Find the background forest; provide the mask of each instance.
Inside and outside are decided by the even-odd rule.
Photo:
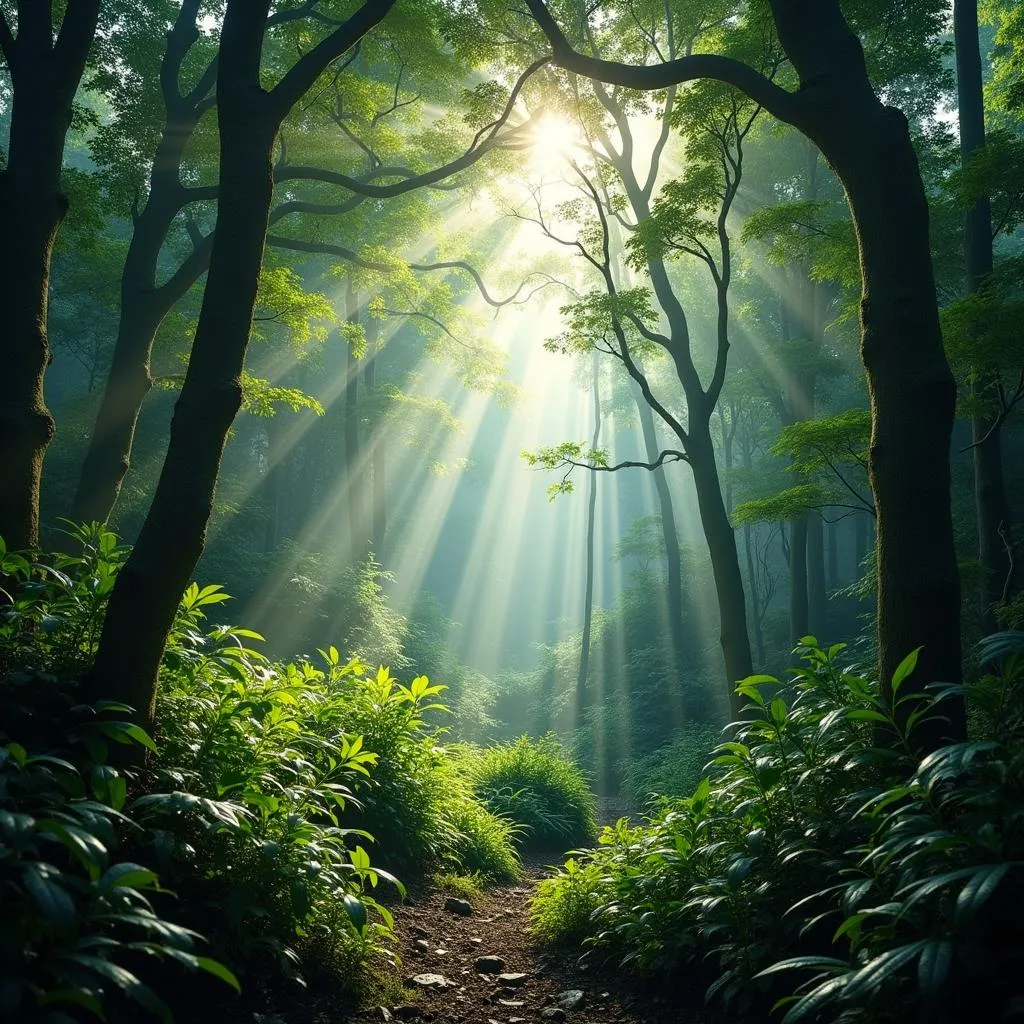
[[[1007,924],[980,916],[992,892],[1020,891],[1021,509],[1024,505],[1024,10],[1009,0],[628,0],[604,4],[427,0],[0,0],[0,367],[0,885],[17,929],[1,941],[0,1018],[134,1005],[162,1015],[177,966],[206,971],[216,992],[263,976],[352,975],[388,960],[398,880],[427,872],[464,888],[516,877],[523,851],[565,849],[596,838],[595,797],[646,819],[607,830],[600,849],[542,884],[533,919],[541,940],[579,944],[650,972],[676,966],[711,943],[723,967],[713,988],[742,1011],[794,995],[787,1020],[882,1019],[918,989],[958,1020],[962,988],[1003,970],[989,994],[1001,1013],[1024,1015],[1008,978],[1019,949],[983,966]],[[783,911],[849,872],[889,838],[893,855],[867,872],[899,912],[879,926],[853,890],[823,937],[819,917],[779,926]],[[933,841],[914,862],[895,842],[906,829]],[[790,969],[820,970],[810,987],[783,990]],[[784,865],[816,865],[798,885]],[[156,879],[181,896],[178,916]]]

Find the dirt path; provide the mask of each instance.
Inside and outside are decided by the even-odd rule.
[[[521,883],[489,890],[473,901],[472,912],[459,914],[445,893],[428,890],[414,896],[409,904],[396,909],[395,920],[405,988],[401,1002],[374,1008],[359,1015],[361,1021],[418,1020],[447,1024],[541,1024],[546,1020],[580,1024],[726,1024],[726,1018],[704,1007],[703,985],[681,979],[659,991],[634,979],[619,979],[578,966],[576,952],[558,953],[540,949],[531,941],[528,928],[528,907],[534,884],[543,872],[541,865],[528,866]]]

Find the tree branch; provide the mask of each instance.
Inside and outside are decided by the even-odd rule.
[[[752,67],[734,59],[712,54],[693,54],[655,65],[637,66],[590,57],[575,51],[548,10],[544,0],[526,0],[527,7],[552,46],[552,62],[566,70],[593,80],[645,91],[665,89],[673,85],[700,79],[713,79],[732,86],[740,90],[779,119],[799,127],[803,120],[803,104],[798,95],[782,89]]]
[[[283,120],[290,110],[309,90],[330,64],[357,43],[369,31],[381,22],[395,4],[396,0],[368,0],[338,28],[300,58],[269,93],[278,120]]]

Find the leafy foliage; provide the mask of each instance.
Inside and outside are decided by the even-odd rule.
[[[561,848],[591,841],[596,836],[595,803],[587,781],[577,765],[571,760],[555,735],[549,733],[537,741],[524,736],[513,742],[481,750],[470,766],[474,791],[491,811],[526,827],[520,841],[526,846],[544,849]]]
[[[549,942],[585,937],[590,952],[644,970],[662,970],[709,954],[718,959],[717,978],[708,993],[747,1006],[759,992],[787,1007],[786,1020],[903,1020],[925,1005],[931,1021],[957,1020],[985,1005],[993,1017],[1013,1011],[1020,950],[1008,937],[1023,878],[1018,807],[1022,782],[1020,717],[1015,707],[1024,678],[1018,653],[1004,655],[1001,670],[967,687],[968,696],[990,714],[983,736],[939,750],[920,761],[913,755],[912,728],[927,715],[941,713],[943,697],[962,688],[946,686],[931,696],[899,693],[917,658],[914,651],[897,670],[891,684],[907,726],[901,726],[873,683],[844,663],[842,644],[825,651],[805,643],[798,649],[804,663],[788,684],[769,676],[752,676],[737,687],[750,703],[747,714],[715,752],[710,773],[688,797],[666,803],[639,827],[622,820],[602,833],[598,850],[570,859],[557,877],[542,882],[534,910],[534,928]],[[809,970],[811,980],[779,982]]]

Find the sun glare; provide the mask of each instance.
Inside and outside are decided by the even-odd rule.
[[[532,130],[532,139],[530,165],[533,171],[546,177],[559,175],[564,169],[580,139],[578,126],[568,119],[559,115],[548,113],[538,119]]]

